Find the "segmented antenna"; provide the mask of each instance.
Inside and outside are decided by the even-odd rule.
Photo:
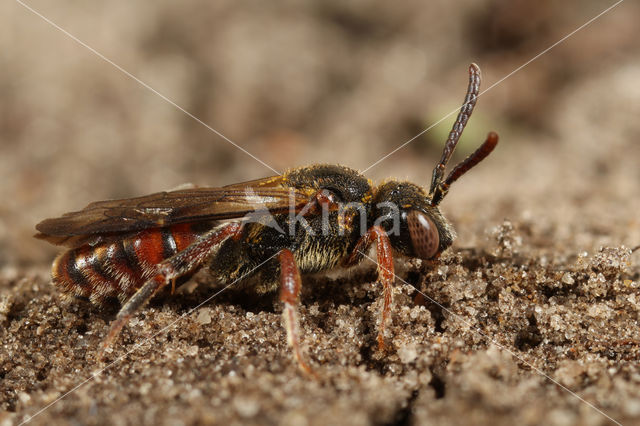
[[[448,192],[450,185],[454,182],[461,176],[476,165],[490,154],[496,146],[498,142],[498,135],[494,132],[490,132],[485,141],[479,148],[460,163],[454,167],[445,180],[437,188],[433,198],[432,199],[432,205],[437,205],[444,197]]]
[[[474,109],[479,93],[479,89],[481,81],[481,72],[479,67],[473,62],[469,67],[469,83],[466,96],[460,111],[449,135],[444,147],[442,156],[439,162],[435,167],[433,171],[429,195],[432,205],[438,205],[447,193],[450,185],[466,172],[476,165],[488,155],[495,147],[498,141],[498,136],[495,132],[490,132],[485,142],[473,153],[462,162],[457,165],[443,182],[445,168],[451,157],[454,151],[462,133]]]

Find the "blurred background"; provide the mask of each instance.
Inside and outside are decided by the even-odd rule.
[[[505,0],[407,1],[401,3],[382,1],[220,1],[90,2],[28,0],[31,7],[278,171],[315,162],[339,163],[363,170],[461,105],[466,90],[468,63],[477,62],[483,71],[483,90],[489,87],[614,3],[600,0],[543,1]],[[37,221],[81,208],[95,200],[135,196],[172,188],[187,182],[205,186],[217,186],[275,174],[267,168],[18,3],[1,2],[0,15],[0,266],[48,265],[56,248],[31,238]],[[456,184],[442,207],[460,231],[459,247],[478,244],[489,229],[508,217],[528,228],[534,244],[537,236],[551,236],[571,248],[586,249],[601,244],[640,244],[639,202],[640,178],[640,45],[637,26],[640,4],[627,0],[481,96],[453,163],[461,159],[481,143],[489,130],[496,130],[502,138],[496,153]],[[427,185],[455,114],[366,172],[375,182],[392,176]]]

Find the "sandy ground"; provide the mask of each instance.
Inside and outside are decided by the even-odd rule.
[[[0,66],[0,401],[0,425],[28,424],[555,424],[632,424],[640,422],[639,318],[640,252],[640,207],[640,46],[637,40],[638,3],[625,2],[482,96],[454,161],[472,151],[490,129],[502,135],[497,152],[454,185],[442,207],[460,237],[437,266],[408,262],[396,282],[387,354],[375,350],[380,293],[372,263],[347,276],[305,277],[301,311],[304,346],[320,380],[303,377],[291,359],[276,297],[257,298],[231,288],[199,306],[217,291],[205,272],[181,288],[177,296],[160,295],[125,328],[106,365],[96,361],[97,349],[116,311],[64,301],[50,283],[48,269],[57,249],[31,238],[34,223],[101,199],[140,195],[190,182],[215,186],[274,174],[270,170],[16,3],[0,4]],[[192,2],[132,5],[128,2],[86,3],[32,1],[28,4],[278,171],[313,162],[341,163],[363,170],[455,108],[463,98],[468,62],[478,62],[484,71],[485,89],[609,6],[599,1],[551,2],[498,1],[406,2],[400,7],[386,2],[320,3]],[[427,184],[450,125],[449,119],[366,172],[375,180],[393,176]]]

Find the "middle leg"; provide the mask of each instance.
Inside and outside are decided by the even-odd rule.
[[[283,249],[278,256],[281,268],[280,277],[281,284],[280,295],[280,299],[283,303],[283,316],[287,333],[288,344],[292,348],[294,356],[300,369],[306,374],[315,377],[315,374],[309,365],[305,360],[300,345],[300,337],[298,311],[299,300],[299,296],[301,288],[301,280],[299,271],[292,252],[288,249]]]

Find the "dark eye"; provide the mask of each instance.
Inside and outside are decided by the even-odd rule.
[[[436,255],[439,247],[439,233],[433,221],[425,214],[417,210],[412,210],[407,217],[407,222],[413,248],[417,256],[422,259],[431,259]]]

